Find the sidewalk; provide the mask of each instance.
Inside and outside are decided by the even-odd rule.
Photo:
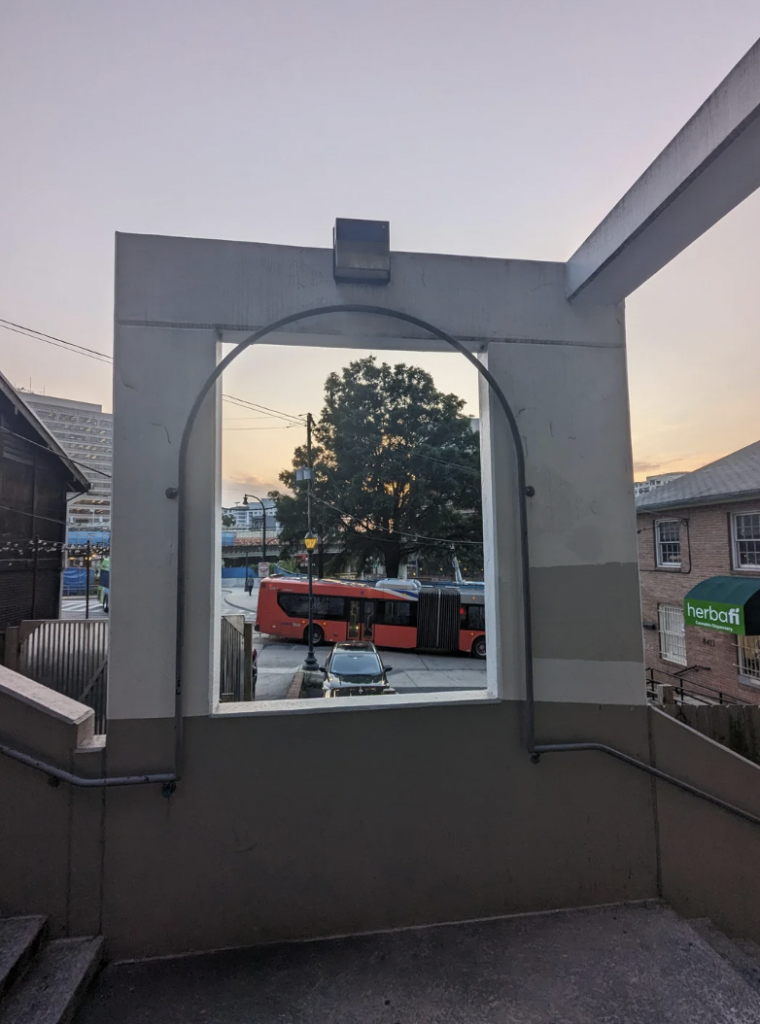
[[[257,609],[258,597],[258,590],[254,589],[253,593],[250,595],[242,588],[227,588],[223,586],[222,591],[223,611],[228,608],[230,614],[242,611],[246,614],[247,621],[254,621]]]

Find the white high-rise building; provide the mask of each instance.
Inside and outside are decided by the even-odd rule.
[[[666,473],[653,476],[648,476],[645,481],[634,481],[634,494],[636,497],[673,480],[677,479],[686,474],[677,473]]]
[[[23,400],[56,439],[70,459],[80,467],[91,484],[90,490],[69,502],[68,523],[71,528],[110,530],[113,451],[113,416],[103,412],[101,405],[27,392],[23,392]]]

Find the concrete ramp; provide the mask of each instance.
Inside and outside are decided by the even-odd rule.
[[[134,1024],[139,1021],[190,1024],[194,1022],[280,1024],[548,1024],[756,1024],[760,1019],[760,992],[749,971],[738,969],[732,944],[710,941],[666,906],[650,903],[535,915],[326,941],[275,946],[174,959],[111,966],[101,974],[75,1024]]]

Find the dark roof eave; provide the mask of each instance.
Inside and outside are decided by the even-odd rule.
[[[26,404],[4,375],[0,372],[0,391],[14,407],[45,444],[51,454],[59,458],[69,472],[68,490],[83,494],[90,490],[91,486],[84,473],[70,458],[42,422]]]
[[[760,499],[760,489],[755,491],[729,492],[722,494],[705,496],[700,498],[686,498],[678,500],[672,500],[659,503],[648,503],[644,505],[636,505],[636,513],[641,514],[651,512],[659,512],[671,509],[722,504],[730,502],[749,501]]]

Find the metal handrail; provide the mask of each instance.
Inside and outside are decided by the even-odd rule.
[[[684,679],[682,673],[673,673],[652,667],[647,667],[647,678],[648,688],[657,686],[660,681],[655,678],[655,673],[666,677],[668,685],[672,685],[678,692],[683,702],[684,695],[697,699],[701,699],[706,704],[750,706],[756,706],[758,702],[729,694],[719,689],[697,681]],[[708,696],[713,695],[717,697],[717,701],[708,701],[704,694],[699,692],[695,688],[705,691]]]
[[[546,753],[584,751],[598,751],[639,769],[654,777],[716,806],[742,819],[760,826],[760,817],[749,812],[679,778],[654,767],[615,748],[596,742],[578,742],[576,743],[536,744],[532,753],[534,761],[540,755]]]

